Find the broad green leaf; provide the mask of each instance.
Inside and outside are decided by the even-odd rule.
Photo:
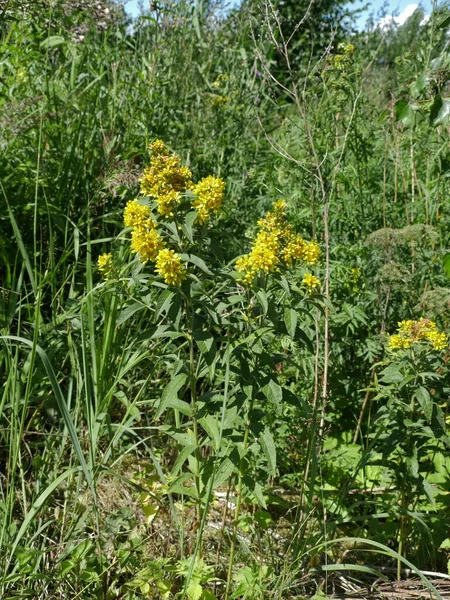
[[[192,211],[188,213],[187,213],[185,217],[185,222],[182,227],[183,231],[190,242],[193,243],[193,227],[198,214],[197,211]]]
[[[165,408],[171,408],[177,410],[183,414],[188,417],[192,416],[192,409],[190,404],[182,400],[177,397],[172,397],[166,402]]]
[[[420,74],[410,87],[411,94],[414,98],[418,98],[421,94],[427,87],[429,83],[429,77],[423,74]]]
[[[208,366],[212,365],[216,357],[217,349],[215,340],[212,334],[206,331],[194,331],[194,338],[202,355],[203,355]]]
[[[199,257],[195,255],[192,254],[187,256],[189,262],[190,262],[199,268],[204,272],[209,275],[213,275],[212,271],[209,269],[204,260]]]
[[[394,364],[390,365],[381,372],[382,377],[380,379],[381,382],[386,384],[395,383],[399,383],[403,381],[404,377],[400,371],[397,365]]]
[[[409,103],[408,101],[403,99],[398,101],[395,105],[395,109],[396,121],[402,123],[404,128],[407,129],[413,127],[421,120],[422,120],[423,116],[420,112],[420,108],[418,105]]]
[[[283,396],[283,391],[280,385],[272,379],[262,390],[267,399],[275,404],[281,404]]]
[[[235,468],[234,464],[229,457],[225,457],[221,462],[219,466],[215,472],[214,477],[213,490],[220,486],[227,481],[233,472]]]
[[[448,252],[444,255],[443,260],[443,268],[445,273],[449,278],[450,276],[450,252]]]
[[[434,127],[444,124],[448,122],[450,117],[450,98],[437,95],[435,99],[431,108],[430,114],[430,118],[431,122]]]
[[[444,28],[450,25],[450,14],[446,11],[440,18],[438,21],[437,26],[439,28]]]
[[[276,475],[276,449],[274,440],[272,434],[268,428],[265,428],[261,434],[259,440],[264,453],[268,461],[269,466],[272,477]]]
[[[256,294],[257,297],[260,303],[263,310],[263,313],[266,315],[268,311],[268,301],[266,292],[262,289],[260,289]]]
[[[294,339],[297,326],[298,316],[297,312],[291,308],[286,308],[284,312],[284,320],[287,331],[292,340]]]
[[[161,579],[163,580],[158,580],[156,583],[158,590],[160,594],[164,600],[169,598],[170,596],[171,588],[172,586],[170,580],[166,579]]]
[[[54,36],[49,36],[48,38],[41,42],[40,46],[42,49],[55,47],[64,44],[66,40],[61,36],[57,35],[52,35]]]
[[[219,449],[220,437],[219,429],[218,427],[216,418],[212,415],[208,415],[198,420],[201,426],[205,430],[213,444],[214,448],[217,450]]]
[[[186,495],[196,498],[197,496],[197,492],[195,487],[191,485],[192,486],[185,486],[184,483],[189,480],[192,480],[192,473],[183,473],[168,487],[168,493],[172,493]]]
[[[167,313],[173,301],[174,296],[175,292],[169,289],[165,289],[160,295],[157,302],[155,310],[155,321],[157,321],[162,313]]]
[[[185,383],[188,375],[181,373],[173,377],[172,377],[168,385],[164,388],[159,406],[155,416],[155,418],[159,418],[163,412],[167,407],[170,401],[177,400],[178,398],[178,391],[182,388]]]
[[[136,313],[146,308],[146,306],[140,303],[134,303],[131,305],[126,307],[121,313],[117,319],[117,326],[121,325],[124,323]]]
[[[189,600],[200,600],[202,596],[203,592],[203,588],[202,587],[199,583],[195,581],[191,581],[187,588],[187,596]]]
[[[159,507],[157,503],[145,503],[142,507],[144,513],[146,518],[146,521],[147,525],[150,525],[154,519],[159,510]]]
[[[427,389],[421,386],[417,388],[414,394],[414,398],[415,397],[419,403],[423,411],[425,418],[430,422],[432,417],[433,409],[433,402]]]
[[[177,475],[184,463],[188,458],[195,451],[196,447],[195,445],[188,445],[181,449],[181,450],[178,454],[177,459],[172,469],[171,473],[171,477]]]
[[[422,483],[424,491],[427,497],[431,504],[435,505],[435,497],[437,490],[435,490],[429,482],[425,479],[423,479]]]

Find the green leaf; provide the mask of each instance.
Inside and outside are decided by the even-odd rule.
[[[142,507],[143,511],[145,515],[147,525],[150,525],[154,519],[159,510],[159,507],[157,503],[145,503]]]
[[[268,461],[270,470],[272,476],[276,476],[276,449],[274,440],[272,435],[269,429],[265,428],[261,435],[259,440],[264,453]]]
[[[287,331],[292,340],[294,339],[297,326],[298,319],[298,315],[296,311],[291,308],[286,308],[284,312],[284,320]]]
[[[271,402],[275,404],[281,404],[283,396],[283,391],[280,385],[272,379],[262,390],[267,399]]]
[[[93,492],[95,498],[95,491],[93,487],[92,474],[87,465],[77,434],[75,427],[73,422],[65,399],[49,358],[45,351],[41,347],[26,339],[18,336],[0,336],[0,340],[9,340],[23,344],[29,347],[38,354],[42,361],[54,393],[58,408],[62,416],[69,433],[74,449],[86,479]]]
[[[395,107],[395,111],[396,121],[402,123],[404,128],[407,129],[412,127],[416,124],[417,116],[416,112],[418,107],[411,105],[408,101],[403,99],[396,102]]]
[[[256,511],[254,515],[254,519],[258,525],[261,529],[266,529],[272,525],[273,524],[273,520],[269,512],[265,511]]]
[[[430,113],[430,119],[433,126],[436,127],[440,125],[448,122],[450,115],[450,98],[444,97],[437,95],[434,100]]]
[[[449,252],[445,254],[443,258],[443,268],[445,273],[449,278],[450,276],[450,252]]]
[[[171,397],[167,402],[165,408],[171,408],[177,410],[188,417],[192,416],[192,409],[190,404],[182,400],[177,397]]]
[[[218,450],[220,442],[220,435],[218,426],[216,418],[212,415],[208,415],[205,417],[198,420],[201,426],[206,432],[213,443],[215,449]]]
[[[203,588],[202,587],[199,583],[195,581],[191,581],[186,590],[189,600],[199,600],[202,596],[203,592]]]
[[[264,290],[260,289],[256,294],[257,297],[260,303],[263,310],[264,315],[266,315],[268,311],[268,301],[266,293]]]
[[[437,26],[439,29],[447,27],[449,24],[450,26],[450,15],[447,11],[439,20],[437,24]]]
[[[171,380],[168,385],[164,388],[159,406],[155,416],[155,418],[159,418],[163,412],[169,405],[170,401],[178,400],[178,391],[182,388],[185,383],[187,379],[187,375],[182,373],[171,378]]]
[[[157,302],[155,309],[155,321],[157,321],[162,313],[167,313],[172,303],[174,298],[175,292],[169,289],[165,289],[160,295]]]
[[[171,471],[171,475],[172,479],[176,474],[177,475],[184,463],[190,455],[192,455],[196,448],[196,445],[188,445],[181,449],[181,450],[178,454],[177,459]]]
[[[197,256],[192,254],[187,256],[188,261],[193,264],[199,268],[204,272],[209,275],[213,275],[212,271],[209,269],[204,260]]]
[[[433,408],[433,402],[427,389],[421,386],[415,391],[414,396],[419,403],[423,411],[425,418],[430,422],[432,418]]]
[[[183,226],[182,227],[183,231],[187,238],[192,244],[193,242],[193,227],[198,214],[197,211],[192,211],[188,213],[187,213],[185,217],[185,222]]]
[[[54,36],[49,36],[48,38],[41,42],[40,46],[42,49],[55,47],[64,44],[66,40],[61,36],[57,35],[52,35]]]
[[[206,331],[194,331],[194,338],[202,355],[203,355],[208,366],[211,366],[216,358],[217,348],[215,340],[212,334]]]
[[[146,308],[146,306],[140,303],[134,303],[131,305],[126,307],[121,313],[117,319],[117,326],[121,325],[124,323],[136,313]]]
[[[219,466],[214,475],[213,490],[220,486],[228,480],[230,476],[233,472],[235,468],[234,464],[229,457],[225,457],[221,462]]]
[[[414,98],[418,98],[421,94],[427,87],[429,82],[429,77],[422,74],[420,74],[416,80],[413,83],[410,88],[411,94]]]
[[[380,378],[380,382],[388,384],[393,383],[398,383],[402,382],[404,378],[403,374],[399,370],[398,366],[393,364],[394,365],[390,365],[381,372],[382,377]]]
[[[424,491],[427,497],[431,504],[435,505],[435,497],[436,491],[429,482],[425,479],[423,479],[422,483]]]

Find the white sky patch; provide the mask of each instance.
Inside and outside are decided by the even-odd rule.
[[[387,28],[393,25],[401,26],[410,18],[419,7],[419,5],[415,3],[407,5],[402,12],[396,16],[392,15],[387,15],[378,21],[377,26],[383,29]],[[422,25],[429,21],[430,16],[426,14],[420,24]]]

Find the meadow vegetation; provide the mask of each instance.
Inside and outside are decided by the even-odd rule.
[[[450,9],[436,5],[428,21],[419,9],[403,26],[355,28],[355,15],[343,2],[320,1],[309,3],[246,0],[234,10],[208,0],[162,0],[133,22],[118,4],[104,0],[1,0],[0,13],[0,597],[44,599],[294,599],[364,591],[377,582],[416,576],[434,597],[440,598],[434,574],[449,575],[450,522],[449,353],[450,313]]]

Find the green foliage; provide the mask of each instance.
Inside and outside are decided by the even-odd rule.
[[[299,28],[306,4],[264,1],[263,14],[253,2],[229,11],[211,2],[159,2],[132,24],[117,4],[86,0],[28,2],[15,0],[0,5],[0,404],[0,597],[19,597],[234,599],[311,597],[318,588],[326,594],[341,585],[380,577],[380,566],[426,570],[447,570],[450,463],[448,435],[449,351],[418,343],[395,351],[384,350],[399,321],[424,317],[448,335],[450,323],[449,246],[448,11],[440,7],[426,24],[419,10],[402,26],[356,33],[342,3],[315,2]],[[198,181],[212,173],[226,181],[224,209],[206,223],[199,223],[195,189],[184,190],[175,215],[158,215],[154,196],[139,197],[150,208],[165,246],[177,254],[186,276],[176,286],[165,280],[157,263],[142,263],[129,249],[130,228],[123,229],[123,206],[139,194],[148,143],[159,137],[179,155]],[[288,203],[287,221],[302,238],[317,240],[323,252],[313,271],[321,287],[305,284],[306,263],[267,265],[245,286],[237,259],[253,248],[259,219],[280,196]],[[101,274],[94,264],[103,252],[112,253],[110,267]]]

